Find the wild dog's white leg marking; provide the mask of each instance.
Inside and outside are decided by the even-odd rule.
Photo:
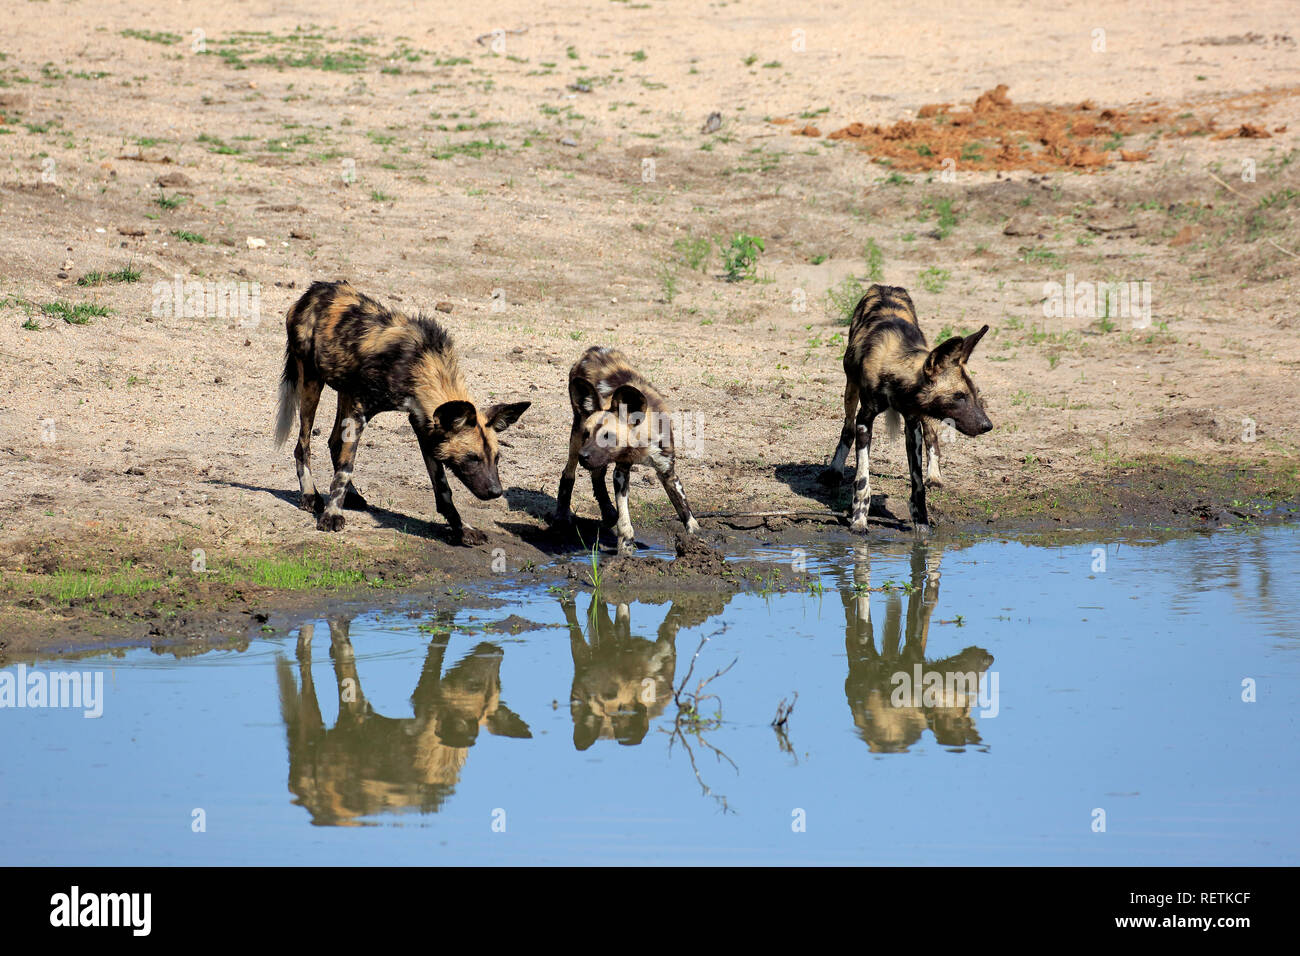
[[[617,511],[617,534],[619,541],[619,552],[628,553],[635,551],[634,532],[630,517],[628,502],[628,491],[630,476],[630,466],[616,465],[613,478]]]
[[[357,450],[366,421],[365,414],[355,407],[353,413],[341,421],[342,431],[335,472],[324,512],[317,521],[319,530],[336,531],[343,529],[345,521],[342,511],[343,504],[350,483]]]
[[[658,476],[668,497],[679,517],[690,534],[698,534],[699,526],[691,511],[682,485],[675,473],[674,459],[660,447],[655,447],[650,453],[648,459]]]
[[[868,529],[868,517],[871,495],[869,469],[872,420],[874,416],[859,414],[856,433],[857,449],[857,471],[855,479],[852,511],[851,530],[858,533],[866,533]]]
[[[940,468],[940,461],[938,444],[931,444],[927,446],[927,453],[928,457],[926,481],[933,486],[942,486],[943,480]]]

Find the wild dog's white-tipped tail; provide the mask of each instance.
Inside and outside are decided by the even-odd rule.
[[[286,356],[286,364],[280,385],[278,408],[274,440],[276,447],[283,446],[292,429],[298,408],[297,361],[291,356]]]
[[[892,408],[886,410],[884,414],[887,433],[888,437],[892,440],[896,440],[902,433],[903,420],[901,414],[896,410]]]

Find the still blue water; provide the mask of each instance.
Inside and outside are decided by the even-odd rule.
[[[248,649],[179,659],[147,651],[27,666],[43,670],[103,672],[103,716],[87,720],[77,708],[0,708],[0,864],[55,864],[826,863],[853,864],[1296,864],[1300,859],[1296,702],[1300,699],[1300,532],[1279,529],[1044,547],[994,540],[964,545],[862,544],[836,536],[806,555],[821,592],[678,596],[672,603],[560,594],[512,582],[489,589],[503,607],[474,608],[474,591],[449,620],[392,607],[314,622],[253,640]],[[692,722],[672,698],[705,636],[687,692],[718,670]],[[483,632],[481,625],[515,614],[531,623],[516,633]],[[799,556],[777,550],[745,556],[753,568],[789,563]],[[770,726],[779,702],[797,696],[783,733]],[[926,681],[948,682],[926,699]]]

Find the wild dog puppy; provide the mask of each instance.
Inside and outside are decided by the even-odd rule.
[[[896,415],[904,419],[907,456],[911,482],[910,512],[917,532],[929,532],[922,466],[923,446],[938,447],[932,424],[928,433],[925,419],[951,420],[959,432],[971,436],[987,433],[993,426],[983,407],[977,389],[965,366],[973,349],[989,328],[986,324],[972,335],[951,337],[932,350],[928,348],[908,293],[903,288],[871,285],[854,310],[844,364],[847,382],[844,397],[845,417],[839,444],[824,478],[832,483],[842,480],[850,446],[856,438],[857,460],[851,527],[857,533],[867,532],[870,497],[869,465],[873,421],[880,412],[891,412],[891,432],[896,426]]]
[[[455,541],[467,545],[484,543],[487,536],[464,523],[454,506],[445,471],[449,469],[480,500],[491,500],[503,494],[498,473],[498,434],[515,422],[531,403],[496,404],[479,410],[467,392],[450,336],[435,320],[419,315],[412,317],[390,310],[342,282],[315,282],[287,313],[287,343],[275,438],[278,447],[288,438],[296,409],[300,425],[295,455],[304,511],[321,511],[316,527],[327,532],[344,528],[343,507],[363,508],[367,505],[351,484],[353,466],[362,432],[368,420],[381,412],[399,410],[408,414],[434,488],[437,511],[448,521]],[[338,391],[337,417],[328,442],[335,471],[327,501],[318,495],[311,471],[310,439],[318,402],[326,384]]]
[[[572,521],[570,506],[578,463],[590,471],[603,523],[616,526],[620,552],[634,551],[634,537],[627,500],[631,466],[647,462],[656,472],[669,499],[689,533],[698,533],[698,525],[690,510],[681,484],[675,473],[675,454],[672,429],[665,398],[616,350],[595,345],[587,350],[570,370],[569,393],[573,414],[568,461],[561,478],[555,522],[562,525]],[[611,504],[605,481],[610,464],[614,467],[613,479],[617,509]]]

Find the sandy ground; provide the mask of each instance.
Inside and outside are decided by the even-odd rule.
[[[139,562],[184,573],[197,547],[219,560],[313,549],[473,572],[501,547],[512,570],[558,551],[544,535],[566,449],[566,369],[592,343],[622,348],[701,432],[678,471],[697,512],[824,510],[846,502],[814,483],[839,434],[844,329],[826,295],[875,278],[910,288],[929,339],[992,325],[971,363],[996,431],[945,446],[945,486],[930,493],[939,527],[1007,530],[1138,521],[1169,525],[1273,512],[1296,499],[1300,411],[1296,408],[1300,89],[1292,4],[1171,3],[1157,30],[1142,7],[1112,3],[820,4],[794,15],[772,0],[732,3],[213,3],[194,10],[140,2],[5,3],[0,78],[0,559],[10,597],[28,575]],[[417,448],[402,416],[379,416],[366,431],[355,478],[374,507],[328,538],[298,509],[291,451],[270,444],[285,311],[311,280],[341,278],[398,307],[434,309],[455,336],[472,391],[483,401],[532,400],[502,451],[506,498],[483,506],[459,489],[461,513],[493,536],[473,557],[444,543]],[[1129,134],[1090,141],[1108,160],[1098,169],[979,171],[897,173],[831,130],[912,119],[926,103],[970,104],[1000,83],[1017,105],[1143,109],[1163,118]],[[1048,283],[1146,282],[1151,316],[1052,315]],[[222,316],[209,298],[195,316],[174,308],[168,282],[240,282],[258,308]],[[886,531],[907,514],[901,442],[879,446],[876,515]],[[754,280],[725,281],[716,240],[743,232],[764,240]],[[634,522],[664,539],[668,504],[649,472],[633,476]],[[138,269],[140,281],[77,284],[88,272]],[[66,321],[55,303],[104,307],[83,325]],[[595,515],[588,484],[580,478],[576,509]],[[334,415],[330,392],[317,420],[326,435]],[[27,601],[17,614],[46,614],[48,606]],[[1266,137],[1225,136],[1245,123]]]

